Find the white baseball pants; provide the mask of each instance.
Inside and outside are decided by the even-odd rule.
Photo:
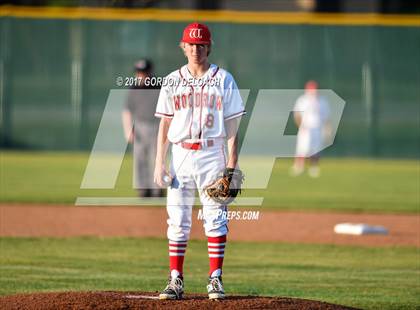
[[[194,203],[196,189],[198,189],[199,196],[203,209],[205,234],[209,237],[216,237],[226,235],[228,231],[227,224],[228,221],[222,211],[226,211],[226,206],[217,203],[207,196],[204,190],[205,187],[215,181],[220,174],[226,167],[226,160],[224,142],[223,140],[215,140],[214,146],[206,147],[200,150],[194,150],[186,149],[176,144],[172,144],[172,156],[170,170],[171,175],[173,178],[172,184],[168,188],[167,202],[168,224],[167,236],[169,240],[176,241],[185,241],[189,239],[192,220],[192,207]]]
[[[322,142],[322,133],[320,128],[315,128],[309,129],[303,128],[298,131],[297,139],[296,152],[296,156],[301,157],[308,157],[312,156],[316,154],[321,150]]]

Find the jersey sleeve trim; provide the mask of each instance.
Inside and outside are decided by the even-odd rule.
[[[216,77],[215,76],[218,72],[220,68],[217,66],[214,72],[211,77],[212,78]]]
[[[174,116],[174,114],[169,114],[165,113],[155,112],[155,117],[162,118],[173,118]]]
[[[228,120],[236,118],[245,114],[246,114],[246,112],[244,109],[243,111],[232,114],[224,118],[224,120]]]

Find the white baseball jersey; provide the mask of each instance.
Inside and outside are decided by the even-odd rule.
[[[197,142],[203,140],[214,138],[224,138],[226,134],[224,126],[224,121],[238,117],[245,114],[244,106],[235,81],[231,74],[215,65],[211,64],[209,69],[204,76],[199,79],[195,79],[190,73],[186,65],[171,73],[164,79],[167,83],[162,86],[157,105],[155,116],[162,117],[173,118],[168,133],[168,140],[173,143],[184,142]]]
[[[317,96],[305,94],[299,97],[294,108],[294,111],[302,113],[302,118],[297,137],[296,156],[303,157],[309,157],[318,153],[322,148],[322,129],[329,116],[329,108],[325,99],[317,94]]]
[[[315,95],[317,96],[305,94],[300,96],[295,104],[294,111],[302,113],[302,119],[300,127],[302,129],[314,129],[322,127],[329,116],[329,109],[328,105],[326,101],[321,95]]]

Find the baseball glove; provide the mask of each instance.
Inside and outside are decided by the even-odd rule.
[[[218,203],[223,204],[228,204],[234,200],[241,191],[241,186],[243,182],[244,178],[242,171],[238,169],[230,168],[226,168],[221,176],[214,182],[207,187],[205,189],[206,194],[211,198]]]

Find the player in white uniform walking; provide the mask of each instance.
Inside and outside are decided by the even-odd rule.
[[[318,84],[314,81],[308,81],[305,86],[305,94],[299,97],[294,108],[294,116],[295,122],[299,128],[297,137],[296,154],[294,164],[291,170],[291,174],[295,176],[304,173],[305,158],[309,158],[310,162],[310,166],[308,172],[311,177],[318,177],[320,173],[319,164],[319,152],[322,148],[323,136],[329,129],[329,124],[328,120],[329,116],[329,108],[325,98],[320,95],[318,91]]]
[[[189,63],[169,74],[165,79],[167,83],[161,90],[155,115],[161,118],[157,142],[157,152],[154,179],[158,185],[165,186],[165,176],[170,176],[171,180],[168,190],[167,199],[168,226],[167,235],[169,242],[170,276],[166,287],[159,296],[160,299],[181,299],[183,292],[183,262],[191,227],[192,206],[194,202],[196,188],[203,207],[205,233],[208,239],[208,249],[210,265],[208,288],[209,299],[219,299],[225,296],[221,276],[227,232],[227,220],[220,211],[226,211],[226,206],[216,202],[209,198],[203,189],[214,181],[227,168],[237,168],[237,130],[240,118],[245,113],[244,106],[235,82],[231,74],[208,61],[211,48],[211,35],[207,26],[199,23],[193,23],[185,27],[180,45]],[[166,155],[169,144],[172,144],[170,170],[166,169]],[[226,144],[228,156],[224,153]]]

